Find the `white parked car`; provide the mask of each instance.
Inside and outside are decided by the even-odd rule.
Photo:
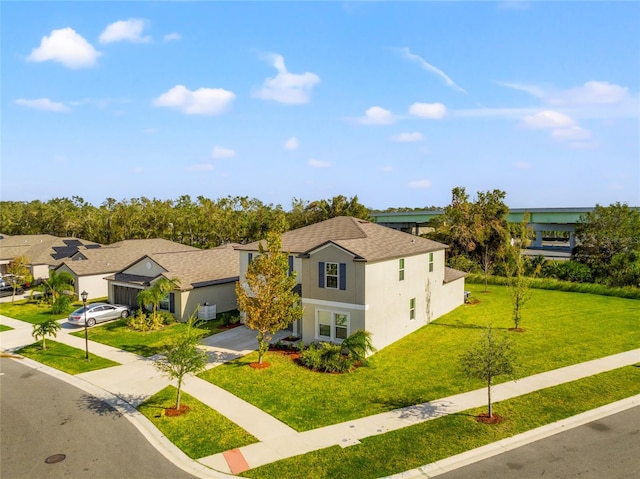
[[[86,306],[86,316],[87,326],[93,326],[97,323],[122,318],[127,318],[130,314],[129,306],[106,304],[108,303],[94,303]],[[84,326],[85,322],[85,308],[81,307],[70,314],[68,318],[68,323],[75,326]]]

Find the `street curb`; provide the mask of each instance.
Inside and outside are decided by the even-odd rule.
[[[583,425],[592,421],[615,414],[640,405],[640,394],[596,408],[556,422],[545,425],[529,431],[452,456],[426,465],[389,476],[381,479],[418,479],[431,478],[463,467],[554,435]]]

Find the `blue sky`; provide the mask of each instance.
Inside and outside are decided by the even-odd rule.
[[[78,195],[97,206],[110,196],[118,200],[143,196],[154,198],[248,196],[289,209],[293,197],[306,200],[355,195],[371,208],[441,206],[449,204],[453,186],[465,186],[469,193],[497,188],[507,191],[507,204],[512,207],[568,207],[623,202],[640,206],[640,2],[14,2],[2,2],[1,200],[41,200]]]

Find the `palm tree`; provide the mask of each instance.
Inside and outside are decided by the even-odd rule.
[[[65,291],[74,288],[74,278],[69,272],[63,271],[57,272],[52,269],[49,273],[49,278],[45,280],[37,289],[44,293],[46,295],[51,294],[52,303]]]
[[[57,337],[57,331],[61,329],[60,325],[55,319],[51,318],[41,323],[35,324],[33,326],[33,330],[32,335],[36,341],[42,338],[42,350],[46,350],[46,346],[45,341],[46,336],[50,336]]]
[[[158,306],[170,291],[179,287],[180,282],[178,278],[170,279],[163,277],[158,280],[149,288],[138,293],[138,304],[141,306],[152,306],[152,317],[155,322]]]

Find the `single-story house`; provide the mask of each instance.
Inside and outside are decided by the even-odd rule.
[[[36,235],[18,235],[12,236],[0,235],[0,274],[6,274],[8,265],[16,258],[20,256],[26,256],[29,260],[29,269],[35,281],[48,279],[50,269],[55,268],[65,260],[70,258],[81,249],[87,250],[100,249],[102,245],[77,238],[61,238],[47,234],[40,234]]]
[[[233,245],[229,244],[206,250],[195,250],[147,254],[116,273],[107,277],[109,302],[128,305],[133,308],[138,308],[138,293],[152,285],[161,278],[174,279],[179,280],[179,287],[169,293],[158,309],[171,312],[177,320],[186,321],[201,306],[208,306],[218,312],[230,311],[237,308],[235,285],[238,279],[239,263],[238,254]]]
[[[444,266],[446,245],[352,217],[337,217],[319,223],[284,233],[282,237],[282,251],[289,253],[290,270],[295,271],[304,312],[303,317],[292,324],[291,331],[305,342],[329,341],[338,343],[360,328],[371,333],[374,346],[381,349],[464,303],[464,273]],[[240,275],[241,281],[252,258],[259,253],[259,242],[236,246],[240,254]]]
[[[108,283],[105,278],[116,273],[147,254],[184,251],[197,251],[197,248],[163,239],[156,238],[154,239],[138,239],[121,241],[98,249],[90,248],[79,248],[75,254],[65,260],[54,269],[58,272],[65,271],[74,277],[75,292],[78,298],[82,291],[87,291],[89,299],[108,297]]]

